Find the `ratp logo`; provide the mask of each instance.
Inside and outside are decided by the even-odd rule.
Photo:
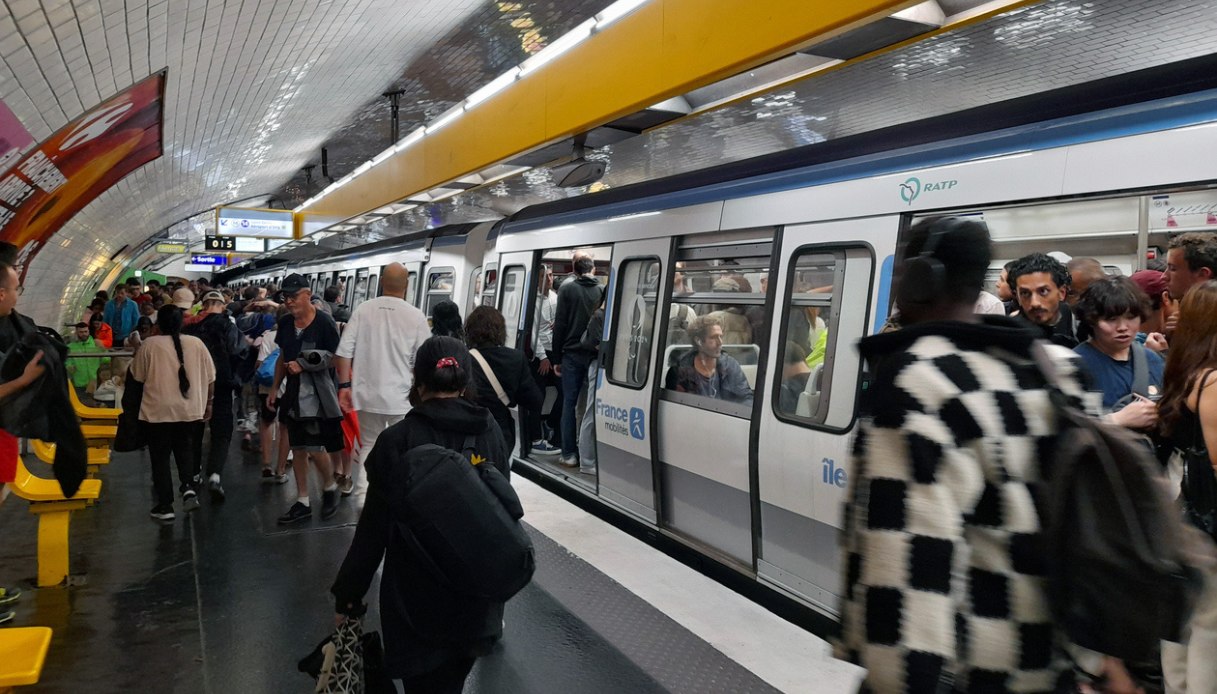
[[[900,197],[905,203],[911,205],[914,200],[920,195],[922,187],[921,181],[916,177],[911,177],[899,185],[900,189]]]
[[[632,437],[639,440],[645,439],[645,416],[644,411],[640,408],[631,408],[629,416],[629,430]]]

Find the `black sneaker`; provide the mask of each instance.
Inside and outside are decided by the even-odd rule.
[[[225,499],[225,493],[218,475],[212,475],[208,483],[208,489],[211,502],[214,504],[222,503]]]
[[[193,489],[187,489],[182,495],[183,510],[186,512],[191,512],[198,509],[200,505],[196,491]]]
[[[0,612],[0,625],[6,624],[12,621],[15,617],[15,613],[11,611],[4,612]]]
[[[171,505],[165,504],[161,504],[154,507],[150,513],[151,518],[158,521],[171,521],[175,519],[175,513]],[[197,498],[196,500],[196,508],[197,506]]]
[[[321,512],[321,520],[327,520],[336,514],[338,507],[338,490],[323,491],[323,500]]]
[[[287,525],[303,521],[310,519],[312,515],[311,508],[297,501],[290,507],[286,513],[279,517],[277,521],[279,525]]]
[[[5,607],[14,603],[21,597],[21,591],[16,588],[10,588],[0,587],[0,607]]]
[[[261,473],[261,484],[273,484],[277,483],[277,476],[273,470],[268,468],[262,468]]]

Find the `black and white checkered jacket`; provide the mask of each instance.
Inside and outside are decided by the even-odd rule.
[[[1034,501],[1054,437],[1055,421],[1044,382],[1030,355],[1034,335],[1001,316],[981,324],[939,323],[920,325],[863,340],[859,348],[874,367],[870,416],[861,423],[855,443],[843,538],[846,578],[838,656],[867,667],[866,689],[876,692],[1050,692],[1068,665],[1047,605],[1039,518]],[[1098,404],[1078,386],[1077,361],[1068,349],[1049,347],[1070,392],[1094,412]]]

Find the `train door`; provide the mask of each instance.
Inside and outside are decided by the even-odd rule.
[[[485,264],[485,269],[482,276],[482,288],[480,301],[477,305],[495,306],[498,286],[498,262],[489,262]]]
[[[356,279],[352,297],[351,296],[350,306],[352,311],[369,298],[369,288],[370,268],[356,270]]]
[[[762,579],[796,594],[834,613],[840,584],[838,540],[841,510],[849,476],[849,433],[854,425],[861,370],[857,343],[869,330],[877,250],[886,256],[894,241],[898,220],[866,219],[786,227],[782,235],[781,264],[772,273],[777,291],[774,319],[768,331],[770,352],[758,421],[757,479],[759,526],[757,573]]]
[[[653,397],[659,387],[653,368],[660,347],[656,331],[656,317],[661,304],[663,268],[667,267],[672,245],[668,238],[614,244],[605,331],[609,341],[604,351],[606,356],[597,376],[596,408],[597,469],[600,496],[653,523],[658,521],[655,498]]]
[[[657,414],[661,522],[669,528],[703,544],[727,558],[752,568],[754,557],[752,478],[752,418],[765,332],[764,292],[773,246],[773,229],[683,238],[676,254],[665,345],[659,364],[663,380]],[[735,238],[750,238],[750,242],[728,243]]]
[[[507,330],[506,343],[507,347],[524,349],[528,342],[528,335],[525,331],[528,323],[524,308],[529,304],[528,300],[529,268],[534,267],[534,252],[505,253],[499,258],[503,269],[497,297],[498,309],[503,315]]]

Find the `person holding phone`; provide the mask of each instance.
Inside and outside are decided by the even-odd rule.
[[[1092,380],[1091,390],[1102,391],[1102,405],[1113,423],[1135,430],[1148,430],[1157,423],[1157,407],[1154,401],[1162,392],[1165,361],[1159,354],[1135,341],[1142,322],[1150,313],[1150,299],[1136,284],[1126,277],[1116,276],[1093,282],[1077,301],[1075,311],[1081,322],[1080,333],[1089,337],[1075,348]]]

